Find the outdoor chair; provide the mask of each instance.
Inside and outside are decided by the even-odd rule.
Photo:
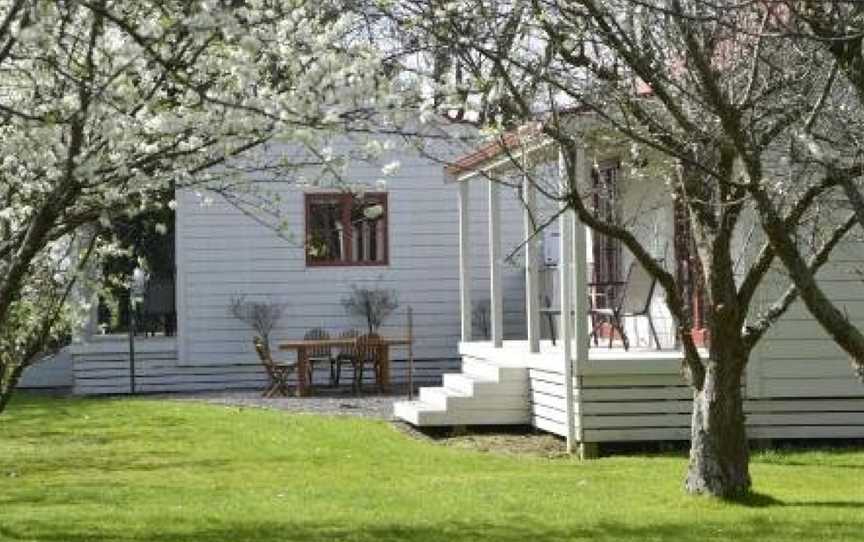
[[[308,382],[311,388],[314,382],[313,378],[315,365],[326,364],[331,370],[330,385],[333,386],[333,374],[332,369],[333,361],[332,350],[330,346],[318,346],[308,348],[307,364],[308,372]],[[331,336],[322,328],[319,327],[308,330],[304,336],[304,340],[329,340]]]
[[[629,350],[629,340],[624,330],[624,320],[628,318],[645,317],[657,349],[661,349],[659,339],[653,321],[651,313],[651,307],[653,296],[656,286],[656,279],[648,273],[638,261],[634,261],[629,268],[626,281],[619,287],[615,289],[616,294],[608,308],[591,308],[589,312],[592,319],[592,334],[596,345],[599,328],[604,323],[608,323],[612,328],[609,334],[609,346],[611,349],[615,331],[620,335],[625,350]],[[598,288],[603,284],[596,284]],[[613,285],[619,286],[619,282]]]
[[[341,353],[337,359],[336,379],[338,380],[342,365],[349,362],[354,370],[354,376],[351,387],[355,394],[363,390],[363,370],[366,365],[370,365],[375,372],[375,381],[380,392],[381,386],[381,337],[373,333],[357,336],[355,331],[352,337],[357,337],[352,348]]]
[[[343,346],[336,355],[331,365],[331,372],[334,385],[338,387],[340,382],[341,372],[343,365],[350,365],[354,369],[355,375],[357,370],[356,363],[357,358],[356,343],[356,339],[359,335],[358,330],[348,330],[341,333],[339,339],[353,339],[354,341],[348,346]]]
[[[288,380],[290,375],[296,371],[297,366],[297,362],[275,362],[272,358],[269,346],[261,337],[255,335],[253,342],[257,353],[261,362],[264,366],[268,377],[269,383],[262,395],[266,398],[272,397],[278,393],[285,397],[289,395],[288,386],[289,388]]]
[[[555,317],[560,316],[560,308],[552,308],[552,301],[548,295],[544,295],[542,298],[542,303],[543,307],[539,310],[540,314],[546,317],[548,323],[551,342],[554,347],[557,342],[557,334],[556,330]],[[597,324],[596,319],[589,309],[589,315],[591,319],[591,323],[592,329],[597,329]],[[587,300],[590,308],[591,305],[591,296],[588,296]],[[597,340],[595,335],[594,341],[597,345]],[[588,285],[593,285],[596,283],[591,283]],[[570,314],[574,314],[572,310]]]
[[[355,366],[354,383],[353,388],[356,394],[363,390],[362,389],[364,366],[368,364],[372,366],[374,373],[376,382],[380,392],[381,377],[380,373],[381,367],[380,350],[381,352],[381,339],[379,335],[372,333],[359,336],[356,341],[355,346]]]

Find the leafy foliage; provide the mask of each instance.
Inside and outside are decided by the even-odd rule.
[[[91,270],[107,255],[119,253],[110,236],[113,222],[174,204],[159,196],[172,187],[199,194],[202,205],[218,194],[234,202],[257,194],[249,181],[260,171],[295,182],[317,181],[315,173],[301,179],[297,166],[339,173],[351,160],[330,149],[329,140],[354,133],[361,139],[387,118],[382,114],[401,106],[389,79],[382,75],[380,55],[364,36],[361,16],[334,1],[262,0],[243,2],[165,0],[66,2],[47,0],[0,0],[0,203],[0,387],[0,412],[23,369],[55,338],[62,337],[89,312]],[[303,150],[299,154],[273,151],[286,146]]]
[[[818,273],[853,229],[864,227],[864,165],[860,135],[864,122],[864,64],[860,56],[864,6],[855,2],[788,2],[589,0],[535,2],[480,0],[459,0],[443,4],[427,0],[381,3],[386,19],[415,41],[395,54],[433,89],[435,111],[441,114],[475,119],[490,137],[490,149],[506,158],[478,174],[505,183],[503,171],[523,173],[538,191],[563,208],[565,221],[577,218],[597,233],[615,238],[656,278],[678,327],[687,378],[694,390],[693,451],[688,488],[728,497],[749,490],[748,455],[738,384],[754,348],[796,300],[801,300],[813,316],[850,357],[860,374],[864,365],[864,336],[820,283]],[[703,352],[693,340],[694,306],[684,273],[669,272],[652,259],[657,249],[639,235],[639,225],[657,210],[675,207],[694,242],[676,247],[678,261],[692,261],[704,286],[704,307],[711,344]],[[621,219],[598,218],[589,205],[597,195],[585,167],[611,156],[624,159],[628,185],[642,199]],[[560,163],[561,175],[545,177],[535,162]],[[528,148],[554,148],[556,152],[524,154]],[[764,306],[754,300],[763,294],[774,299]]]

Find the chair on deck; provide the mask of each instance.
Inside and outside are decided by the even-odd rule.
[[[261,362],[264,366],[268,376],[269,382],[268,386],[262,395],[266,398],[273,397],[277,392],[284,396],[289,396],[288,386],[288,380],[291,374],[295,372],[297,367],[297,362],[275,362],[272,358],[269,346],[261,337],[255,336],[253,339],[254,346]]]
[[[615,330],[619,333],[625,350],[629,350],[629,341],[624,329],[623,323],[625,318],[646,317],[653,338],[657,349],[661,349],[660,344],[651,313],[651,307],[653,296],[657,281],[645,269],[638,261],[634,261],[629,268],[626,280],[608,308],[591,308],[589,313],[592,318],[592,335],[596,344],[599,327],[604,323],[609,323],[612,327],[609,337],[609,347],[611,348]]]
[[[342,346],[336,355],[331,366],[331,370],[334,386],[339,386],[341,374],[342,365],[351,365],[354,370],[355,376],[357,371],[356,363],[357,363],[356,339],[359,335],[358,331],[353,329],[342,332],[339,336],[340,339],[351,339],[355,340],[348,346]]]
[[[332,348],[329,346],[318,346],[308,348],[307,364],[308,372],[308,382],[310,387],[314,384],[313,380],[314,370],[316,365],[325,364],[331,368],[330,385],[333,385],[333,374],[332,367],[333,363]],[[322,328],[319,327],[308,330],[304,336],[304,340],[329,340],[331,336]]]

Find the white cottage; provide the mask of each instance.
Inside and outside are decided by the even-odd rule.
[[[552,201],[541,194],[557,194],[559,157],[555,145],[527,130],[486,146],[462,158],[446,170],[446,182],[459,205],[459,279],[461,373],[444,375],[443,386],[422,388],[418,401],[396,403],[395,416],[417,426],[525,424],[566,437],[571,448],[591,449],[596,443],[622,441],[689,440],[692,394],[681,375],[682,358],[658,288],[654,293],[650,311],[660,343],[646,327],[648,317],[630,318],[625,327],[631,349],[591,339],[592,328],[600,335],[611,333],[588,318],[588,303],[605,303],[592,284],[625,281],[629,257],[621,246],[588,232],[570,210],[557,217],[558,281],[543,280],[541,270],[553,246],[540,247],[537,225],[553,215]],[[852,375],[848,359],[799,303],[776,325],[754,353],[745,378],[747,423],[750,438],[864,438],[864,388]],[[692,244],[679,222],[681,215],[646,183],[625,178],[616,167],[617,157],[586,142],[576,164],[580,186],[593,189],[595,213],[621,212],[632,221],[631,228],[680,279],[691,280],[696,342],[708,340],[702,328],[699,288],[692,258],[671,258],[673,243],[684,249]],[[862,243],[849,241],[820,275],[826,290],[843,302],[851,318],[864,325],[864,290],[851,268],[864,262]],[[512,228],[521,227],[524,292],[524,330],[508,330],[508,295],[516,288],[502,259]],[[472,300],[479,295],[491,299],[491,339],[482,341],[474,335],[471,323]],[[509,177],[517,187],[524,204],[517,214],[503,202],[513,191],[506,186]],[[561,315],[551,328],[560,328],[559,340],[554,343],[542,327],[550,315]],[[486,229],[478,228],[478,197],[484,205]],[[759,302],[770,303],[773,299],[770,285],[762,290]],[[478,289],[477,271],[488,273],[486,283]],[[547,304],[550,282],[554,283],[556,301]],[[742,245],[738,251],[746,258],[749,248]],[[483,258],[487,264],[482,271],[476,260]],[[534,178],[523,177],[523,171],[533,171]],[[513,163],[534,166],[514,168]]]
[[[459,269],[452,265],[459,255],[459,215],[450,188],[441,182],[442,163],[409,150],[394,136],[394,149],[375,163],[358,161],[348,168],[348,182],[367,187],[361,198],[336,189],[319,189],[273,179],[261,179],[267,194],[278,194],[284,228],[279,232],[263,224],[255,212],[215,194],[194,190],[177,190],[174,235],[175,280],[162,281],[164,313],[172,325],[159,325],[135,339],[134,387],[137,393],[262,388],[265,376],[251,344],[252,331],[227,313],[232,297],[288,303],[287,312],[272,337],[273,342],[301,338],[309,328],[323,327],[333,335],[350,328],[363,328],[364,324],[347,316],[341,302],[353,285],[376,285],[396,291],[400,307],[381,330],[384,335],[404,335],[407,306],[413,308],[415,332],[415,382],[440,384],[442,372],[459,369],[457,345],[460,334],[459,297]],[[132,385],[128,333],[100,333],[95,312],[87,332],[77,338],[61,358],[29,368],[22,384],[26,387],[69,385],[78,394],[129,393]],[[524,288],[518,264],[498,269],[504,290],[502,317],[495,320],[512,337],[524,332]],[[476,291],[488,290],[488,259],[480,249],[473,263]],[[393,351],[391,381],[398,383],[407,381],[406,351]],[[486,204],[479,196],[479,186],[471,211],[478,232],[486,228]],[[521,238],[521,227],[514,222],[500,230],[504,245],[515,249]],[[519,214],[520,203],[514,194],[501,200],[500,209],[507,214]],[[399,171],[381,184],[381,164],[400,161]],[[326,382],[328,376],[322,372],[315,382]],[[370,208],[376,212],[357,216]],[[482,295],[474,299],[482,307]]]

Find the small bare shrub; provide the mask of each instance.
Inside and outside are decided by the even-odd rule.
[[[347,314],[364,320],[370,334],[377,332],[386,319],[399,307],[397,292],[391,289],[357,287],[357,285],[352,285],[350,294],[341,302]]]
[[[246,324],[262,338],[265,344],[269,347],[269,342],[270,334],[283,316],[288,304],[271,301],[246,301],[244,296],[236,296],[231,298],[229,305],[229,314]]]

